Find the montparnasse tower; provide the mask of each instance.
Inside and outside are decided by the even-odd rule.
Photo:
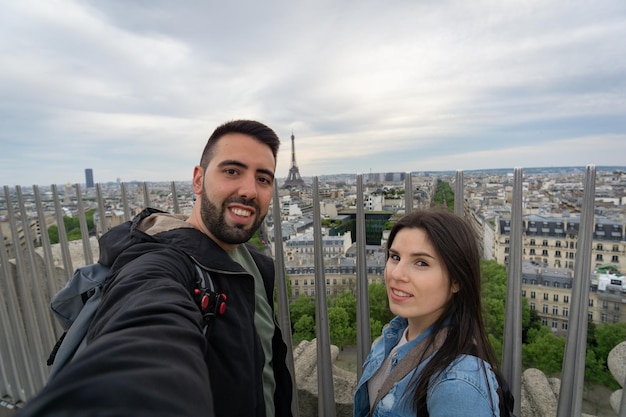
[[[292,131],[291,140],[292,151],[291,166],[289,172],[288,178],[283,185],[283,188],[288,188],[305,187],[305,184],[300,175],[298,167],[296,163],[295,152],[295,143],[294,145],[295,137]]]

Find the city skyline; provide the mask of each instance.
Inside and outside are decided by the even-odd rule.
[[[620,0],[602,2],[517,0],[503,4],[490,1],[464,2],[460,0],[430,3],[401,1],[387,4],[366,0],[357,4],[329,2],[286,4],[250,2],[178,5],[173,3],[46,1],[0,2],[0,45],[4,51],[0,74],[0,185],[15,185],[83,183],[85,166],[93,169],[95,181],[189,181],[206,140],[218,123],[237,118],[258,119],[273,128],[282,140],[276,176],[287,178],[290,166],[290,135],[294,133],[297,163],[302,177],[347,173],[441,171],[576,166],[626,166],[626,43],[626,3]]]

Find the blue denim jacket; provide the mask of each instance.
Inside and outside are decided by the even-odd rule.
[[[430,381],[427,396],[427,404],[430,417],[448,416],[463,417],[499,417],[499,401],[497,391],[498,384],[489,364],[484,363],[489,381],[488,385],[479,358],[468,355],[461,355],[439,375]],[[407,319],[395,317],[383,331],[382,338],[375,343],[365,361],[363,373],[356,390],[354,400],[354,417],[365,417],[369,415],[369,400],[367,383],[377,371],[394,346],[398,343],[408,325]],[[376,406],[373,417],[393,417],[416,416],[412,403],[412,394],[403,395],[415,372],[420,372],[428,358],[417,368],[395,384]],[[413,340],[400,347],[392,359],[391,369],[417,344],[431,333],[429,329]]]

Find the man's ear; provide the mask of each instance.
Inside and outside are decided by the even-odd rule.
[[[202,194],[203,188],[204,169],[201,166],[197,165],[194,167],[192,185],[195,194],[198,195]]]

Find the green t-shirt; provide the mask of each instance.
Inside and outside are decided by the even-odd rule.
[[[273,355],[272,348],[272,341],[275,329],[272,311],[267,299],[264,283],[259,270],[245,245],[240,243],[235,250],[228,252],[231,258],[240,265],[254,277],[255,289],[255,308],[254,323],[261,342],[265,358],[263,369],[263,388],[267,417],[275,415],[274,398],[274,393],[276,384],[273,371],[272,359]]]

